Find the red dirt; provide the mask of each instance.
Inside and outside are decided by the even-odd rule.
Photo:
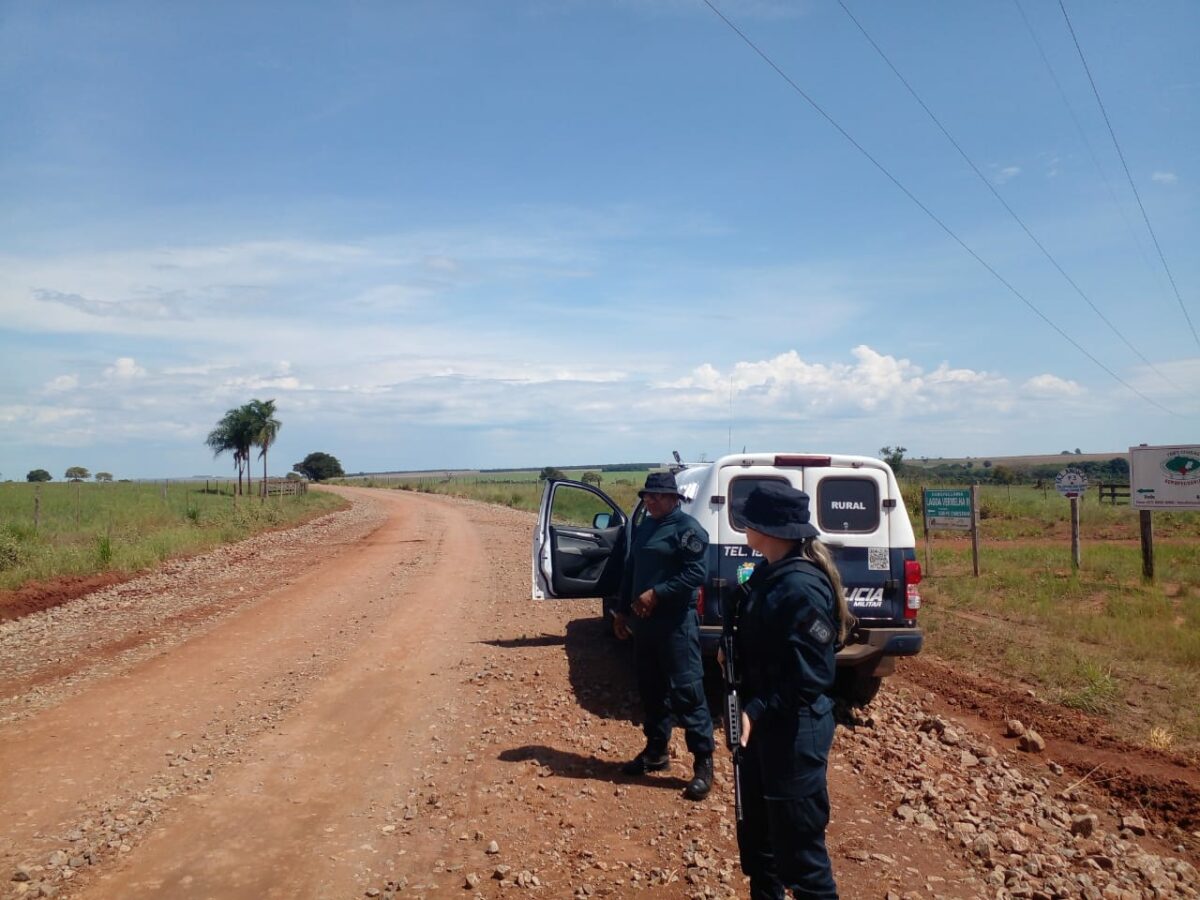
[[[1013,717],[1034,728],[1047,742],[1044,758],[1055,762],[1120,801],[1138,807],[1159,820],[1189,833],[1200,828],[1200,771],[1192,760],[1180,755],[1133,745],[1108,732],[1101,719],[1033,697],[1024,688],[971,674],[928,656],[904,661],[901,677],[915,688],[931,692],[961,717],[965,710],[991,732],[998,745],[1015,745],[1015,741],[1004,736],[1006,721]]]
[[[127,581],[137,573],[110,572],[86,576],[62,576],[45,581],[29,582],[17,589],[0,591],[0,622],[13,620],[37,612],[55,607],[82,596]]]

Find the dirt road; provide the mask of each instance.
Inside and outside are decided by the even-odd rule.
[[[641,782],[620,777],[617,768],[641,746],[627,652],[604,635],[598,603],[534,604],[528,598],[529,514],[409,492],[341,489],[355,506],[294,531],[261,537],[0,626],[0,896],[229,898],[494,897],[530,892],[546,897],[744,897],[728,800],[729,764],[719,757],[717,790],[702,804],[681,799],[690,762],[679,738],[673,771]],[[874,708],[872,726],[840,731],[832,763],[833,823],[830,842],[843,897],[1114,896],[1197,896],[1192,837],[1167,815],[1127,821],[1111,797],[1006,745],[972,712],[956,717],[956,700],[895,679]]]

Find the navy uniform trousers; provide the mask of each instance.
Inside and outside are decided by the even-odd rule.
[[[741,770],[744,820],[737,826],[743,872],[750,876],[751,900],[781,900],[791,888],[795,898],[806,900],[836,900],[838,895],[825,842],[825,829],[831,813],[825,773],[835,727],[831,703],[823,696],[814,707],[752,729],[748,747],[743,752]]]
[[[714,752],[713,725],[703,686],[703,666],[700,649],[698,616],[694,608],[688,607],[669,628],[662,621],[634,622],[637,683],[645,717],[643,728],[648,748],[654,753],[666,752],[673,724],[677,724],[684,730],[687,748],[693,755],[706,756]]]

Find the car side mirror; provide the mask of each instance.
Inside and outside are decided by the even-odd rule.
[[[592,527],[595,529],[606,529],[612,526],[612,513],[598,513],[593,517]]]

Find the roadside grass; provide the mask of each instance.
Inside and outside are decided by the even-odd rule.
[[[1156,583],[1143,582],[1138,545],[1083,542],[1081,570],[1072,572],[1068,544],[985,543],[981,548],[980,578],[972,577],[970,550],[959,546],[933,546],[933,574],[921,585],[925,603],[920,617],[928,632],[927,652],[997,677],[1033,685],[1043,697],[1106,718],[1120,734],[1138,743],[1200,753],[1200,541],[1156,544]]]
[[[107,571],[132,572],[151,567],[167,559],[199,553],[264,530],[296,524],[345,505],[336,495],[315,490],[296,497],[272,497],[263,502],[257,497],[239,497],[236,504],[229,493],[206,492],[203,482],[182,481],[171,483],[95,483],[0,484],[0,589],[14,589],[28,582],[63,576],[85,576]],[[34,519],[35,501],[38,508],[37,526]]]
[[[1069,501],[1061,497],[1051,488],[1042,490],[1030,485],[996,486],[979,486],[980,524],[981,534],[996,539],[1043,538],[1049,533],[1069,533]],[[1119,540],[1139,540],[1139,512],[1124,504],[1099,503],[1095,491],[1085,494],[1080,503],[1080,528],[1084,538]],[[1154,511],[1154,531],[1156,537],[1195,537],[1200,534],[1200,513],[1187,511]],[[906,480],[901,487],[914,526],[919,532],[922,520],[921,488],[964,487]]]

